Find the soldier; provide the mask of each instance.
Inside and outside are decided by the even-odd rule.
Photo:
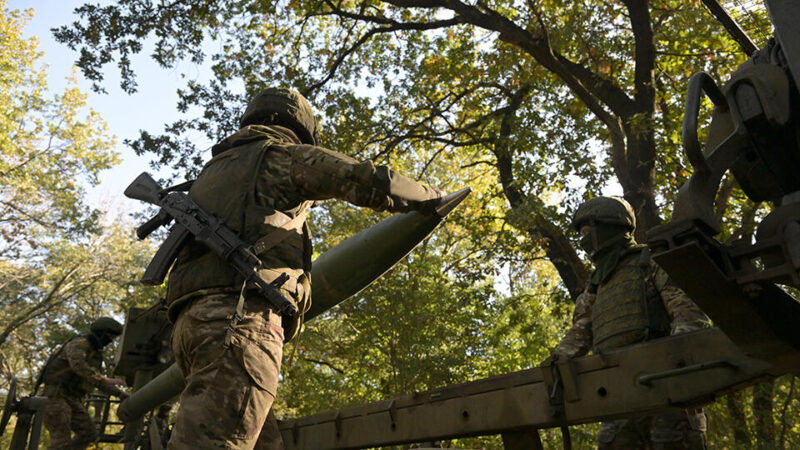
[[[311,106],[303,96],[293,90],[272,88],[260,92],[247,107],[240,121],[240,130],[212,147],[212,156],[189,191],[190,197],[203,209],[217,216],[246,242],[253,244],[262,264],[257,273],[269,283],[286,272],[290,278],[280,286],[281,293],[296,304],[300,317],[280,317],[267,300],[249,288],[224,259],[202,244],[192,241],[182,249],[169,275],[167,298],[169,318],[174,322],[173,349],[177,364],[188,383],[181,395],[177,418],[169,444],[170,449],[224,448],[237,449],[284,447],[271,410],[279,379],[283,343],[298,333],[303,312],[310,307],[311,282],[310,278],[311,242],[305,216],[313,201],[336,198],[379,211],[403,212],[416,210],[432,212],[441,194],[384,166],[375,166],[371,161],[363,162],[318,146],[316,120]]]
[[[709,326],[709,319],[668,277],[666,273],[651,260],[648,247],[637,244],[632,235],[636,225],[633,210],[624,199],[613,197],[596,197],[580,205],[574,216],[572,226],[580,235],[580,245],[596,266],[586,289],[577,299],[573,316],[573,324],[544,365],[552,364],[555,360],[586,355],[590,349],[597,353],[652,339],[699,329]],[[600,449],[623,449],[642,448],[665,449],[705,449],[706,418],[701,408],[628,419],[602,422],[597,438]]]
[[[89,335],[72,338],[59,349],[48,361],[43,369],[42,380],[45,384],[43,394],[47,399],[44,414],[44,424],[50,434],[50,442],[49,449],[85,449],[98,438],[97,429],[84,404],[86,396],[96,388],[108,394],[126,398],[128,394],[116,386],[125,386],[124,380],[106,377],[100,372],[103,348],[122,333],[123,326],[111,317],[102,317],[91,323]],[[71,437],[73,431],[75,436]]]

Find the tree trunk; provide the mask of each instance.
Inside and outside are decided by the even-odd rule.
[[[726,398],[726,403],[731,419],[731,425],[733,429],[734,440],[738,448],[749,448],[753,445],[749,429],[747,425],[744,410],[743,391],[738,391],[729,394]]]
[[[774,448],[775,436],[775,427],[773,413],[773,398],[775,385],[774,381],[769,381],[753,386],[753,406],[754,424],[757,448],[762,449],[769,449]]]
[[[628,178],[630,182],[628,186],[623,186],[625,198],[632,207],[636,215],[637,225],[635,237],[638,242],[644,243],[647,230],[661,223],[661,219],[654,196],[655,188],[655,144],[651,126],[645,131],[639,130],[634,126],[625,125],[624,129],[627,137],[627,162]]]
[[[504,433],[501,435],[504,447],[505,450],[539,450],[544,449],[537,429],[528,428],[524,430],[513,432]]]

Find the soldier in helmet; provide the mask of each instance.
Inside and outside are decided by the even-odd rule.
[[[613,197],[596,197],[579,206],[571,225],[580,235],[580,245],[596,266],[585,291],[578,297],[573,315],[573,324],[545,364],[549,364],[558,359],[582,356],[590,351],[601,352],[660,337],[696,330],[709,326],[709,318],[669,279],[667,274],[651,260],[647,246],[637,244],[632,235],[636,227],[634,211],[624,199]],[[597,438],[600,449],[623,449],[642,448],[665,449],[705,449],[706,418],[701,408],[635,418],[602,422]]]
[[[73,337],[59,349],[48,361],[43,369],[41,378],[44,383],[44,395],[47,399],[44,414],[44,425],[49,430],[50,438],[49,449],[84,449],[98,438],[96,427],[84,404],[86,396],[94,389],[98,389],[108,394],[125,398],[129,395],[118,387],[126,384],[120,379],[106,377],[101,373],[102,349],[122,333],[123,326],[111,317],[102,317],[91,323],[89,335]]]
[[[180,406],[169,444],[170,449],[222,448],[237,449],[284,447],[271,408],[278,385],[283,343],[298,332],[303,311],[309,309],[311,289],[310,271],[311,241],[305,214],[313,201],[335,198],[378,211],[432,211],[441,194],[384,166],[363,162],[318,146],[317,126],[312,108],[305,98],[294,90],[271,88],[260,92],[244,111],[238,131],[212,147],[212,156],[189,191],[190,197],[203,209],[217,216],[246,242],[251,243],[263,263],[257,273],[269,283],[285,273],[290,278],[279,287],[284,296],[296,304],[300,317],[280,317],[267,300],[259,296],[226,261],[201,243],[191,242],[182,249],[169,276],[167,288],[168,317],[174,322],[173,349],[178,365],[187,382],[180,399]]]

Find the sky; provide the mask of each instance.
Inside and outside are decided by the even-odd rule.
[[[140,157],[124,144],[122,140],[137,138],[141,129],[156,134],[163,130],[163,125],[182,117],[176,109],[177,99],[176,89],[188,81],[179,77],[181,71],[199,78],[204,69],[185,63],[169,70],[161,68],[147,56],[147,45],[143,53],[133,58],[133,67],[137,74],[138,92],[128,95],[120,89],[116,68],[113,64],[107,68],[103,84],[108,94],[93,93],[90,83],[78,71],[76,75],[81,91],[89,95],[87,102],[89,107],[100,113],[117,139],[116,149],[123,161],[117,166],[101,173],[99,186],[87,188],[87,201],[94,207],[114,213],[141,209],[140,202],[125,198],[122,193],[127,185],[142,171],[152,171],[148,165],[148,156]],[[31,1],[9,0],[7,9],[34,9],[34,17],[23,30],[25,37],[38,37],[40,44],[39,49],[45,53],[40,61],[48,65],[48,84],[52,93],[62,92],[66,84],[66,80],[72,73],[77,53],[54,40],[50,29],[73,22],[77,19],[72,10],[83,3],[79,1],[51,0],[35,0]]]

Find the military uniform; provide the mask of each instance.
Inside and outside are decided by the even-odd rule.
[[[272,89],[260,93],[245,112],[239,131],[212,148],[213,157],[204,167],[188,193],[201,208],[216,215],[246,242],[252,244],[262,262],[258,274],[269,283],[285,272],[290,278],[279,289],[296,304],[300,315],[310,307],[311,282],[310,278],[311,241],[305,215],[313,201],[336,198],[379,211],[403,212],[421,208],[440,196],[437,192],[384,167],[356,160],[316,145],[315,124],[310,105],[295,91]],[[177,363],[188,384],[181,395],[177,420],[169,444],[170,449],[207,448],[282,448],[282,440],[270,412],[278,384],[283,343],[298,332],[301,319],[281,317],[222,258],[200,243],[192,242],[181,250],[168,280],[169,317],[174,321],[173,348]],[[231,322],[241,294],[244,299],[243,318],[237,323]]]
[[[585,355],[591,350],[608,350],[656,338],[705,328],[710,324],[707,317],[649,256],[646,248],[634,247],[627,251],[620,262],[620,266],[607,282],[584,290],[576,300],[571,327],[560,341],[555,351],[559,357],[572,358]],[[600,311],[593,311],[599,294],[601,300]],[[636,297],[645,289],[645,300]],[[593,320],[599,314],[603,315],[602,322]],[[616,335],[613,331],[628,329]],[[648,317],[647,305],[652,305]],[[594,334],[601,334],[596,339]]]
[[[598,266],[587,288],[576,300],[572,326],[556,347],[554,358],[573,358],[587,354],[590,350],[601,352],[660,337],[696,330],[709,326],[709,320],[705,315],[650,257],[648,248],[636,244],[630,234],[636,226],[633,212],[624,200],[598,197],[583,210],[579,209],[573,224],[577,231],[586,226],[592,228],[582,239],[582,245]],[[666,413],[629,419],[603,422],[597,437],[600,449],[652,448],[656,449],[677,448],[703,449],[706,419],[702,409]],[[616,214],[599,215],[595,207],[599,205],[616,209]]]
[[[86,396],[96,388],[109,394],[124,395],[121,391],[113,386],[112,382],[120,381],[107,378],[100,371],[102,364],[102,349],[110,340],[94,334],[72,338],[50,359],[43,370],[42,379],[45,384],[43,394],[47,399],[44,414],[44,424],[50,435],[49,449],[84,449],[98,438],[96,427],[84,404]],[[113,321],[111,335],[120,335],[122,326],[111,318],[107,320]]]

